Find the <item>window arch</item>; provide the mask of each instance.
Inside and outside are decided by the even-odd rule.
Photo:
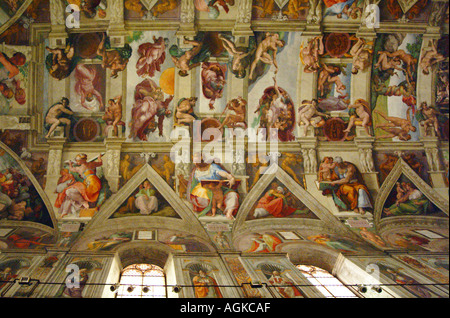
[[[117,298],[167,298],[166,285],[166,278],[163,269],[158,266],[150,264],[134,264],[126,267],[122,272],[120,280],[120,286],[117,293]]]
[[[308,280],[312,284],[327,298],[358,298],[350,289],[342,284],[337,278],[332,275],[327,271],[321,268],[315,266],[307,265],[297,265],[297,267],[301,272]]]

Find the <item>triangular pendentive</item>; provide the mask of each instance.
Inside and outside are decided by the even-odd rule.
[[[1,189],[0,206],[0,219],[3,222],[18,225],[22,222],[29,222],[28,225],[36,225],[54,228],[56,223],[51,204],[45,193],[36,179],[19,157],[11,150],[7,146],[0,142],[0,185]]]
[[[260,219],[265,218],[281,218],[285,217],[294,218],[303,218],[318,219],[316,215],[294,194],[279,180],[275,178],[266,188],[252,207],[247,216],[246,220]]]
[[[420,215],[421,216],[448,216],[449,210],[449,203],[443,198],[426,183],[401,157],[396,163],[390,173],[385,180],[381,187],[375,203],[374,212],[375,223],[377,223],[382,219],[391,216]],[[406,205],[396,208],[396,202],[400,197],[405,188],[414,194],[411,198],[405,201]],[[420,211],[413,211],[416,209],[420,209]]]
[[[257,204],[259,199],[264,196],[266,190],[272,185],[279,183],[296,198],[300,201],[303,211],[309,210],[307,217],[299,218],[289,218],[289,222],[297,222],[297,220],[307,221],[322,221],[324,225],[335,229],[337,232],[346,233],[351,237],[355,235],[344,225],[329,211],[318,201],[281,168],[275,164],[268,168],[266,172],[251,190],[240,207],[237,218],[233,226],[235,230],[243,226],[245,222],[258,222],[269,221],[273,224],[274,218],[257,220],[253,218],[251,214]],[[285,218],[276,218],[279,220]]]
[[[445,217],[446,215],[419,190],[417,188],[410,179],[403,174],[402,173],[388,196],[383,206],[383,212],[380,218],[384,218],[392,216],[430,216]]]
[[[119,227],[136,226],[143,228],[154,227],[156,218],[158,224],[165,224],[170,227],[180,227],[192,229],[195,232],[207,235],[200,223],[189,207],[185,204],[173,190],[150,165],[145,164],[126,184],[103,205],[87,227],[84,234],[99,229],[103,229],[111,222]],[[147,214],[140,212],[136,205],[136,193],[148,183],[154,194],[162,200],[156,211],[150,211],[152,207],[151,203],[147,202],[147,212],[153,212]],[[134,197],[133,207],[128,200]],[[126,204],[130,204],[129,208]]]
[[[181,219],[181,218],[172,206],[167,201],[161,193],[157,191],[152,183],[148,178],[142,182],[124,202],[109,218],[111,219],[116,218],[137,216],[141,216],[145,215],[152,216],[171,217]]]

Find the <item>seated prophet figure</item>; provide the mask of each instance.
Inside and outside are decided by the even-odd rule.
[[[344,210],[351,210],[357,213],[364,215],[367,209],[373,208],[369,191],[367,187],[363,184],[362,177],[355,165],[347,161],[343,161],[341,157],[336,157],[333,161],[337,163],[334,173],[335,173],[333,180],[324,184],[322,189],[324,195],[331,194],[333,195],[333,199],[336,205],[337,206]]]
[[[92,206],[96,205],[100,193],[102,188],[102,183],[100,179],[96,174],[96,168],[103,165],[103,163],[100,154],[96,161],[87,161],[87,154],[80,154],[76,156],[75,160],[76,166],[71,160],[69,163],[69,172],[77,174],[83,181],[79,181],[72,184],[67,187],[61,192],[58,195],[55,203],[55,207],[59,208],[59,211],[61,218],[67,215],[75,215],[77,216],[82,208],[88,209]]]
[[[194,161],[195,167],[189,180],[187,197],[188,201],[192,203],[194,211],[199,213],[198,216],[203,216],[211,212],[214,217],[218,207],[224,214],[228,219],[233,219],[239,207],[239,195],[233,188],[236,183],[235,177],[219,164],[215,163],[209,163],[202,159],[201,154],[194,154]],[[220,195],[213,195],[216,191],[220,191]]]

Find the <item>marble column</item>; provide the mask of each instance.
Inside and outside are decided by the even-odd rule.
[[[58,179],[60,178],[60,172],[62,165],[62,157],[64,145],[67,140],[67,138],[64,133],[64,127],[60,127],[62,126],[56,128],[54,135],[46,140],[49,145],[48,158],[48,165],[47,169],[45,191],[51,203],[54,204],[57,196],[56,191],[56,187],[58,183]]]
[[[105,138],[104,142],[106,150],[104,166],[104,173],[110,187],[112,193],[116,193],[118,191],[120,179],[120,156],[123,142],[125,142],[126,138],[120,138],[120,132],[118,137],[111,135]]]
[[[123,47],[125,44],[125,39],[127,32],[125,29],[124,18],[124,1],[120,0],[108,0],[109,20],[109,24],[108,33],[111,45],[111,47]]]

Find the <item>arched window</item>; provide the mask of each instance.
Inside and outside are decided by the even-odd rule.
[[[166,291],[166,281],[163,269],[158,266],[149,264],[135,264],[126,267],[122,272],[120,282],[120,286],[117,293],[117,298],[165,298],[167,294]]]
[[[308,280],[312,284],[327,298],[358,298],[350,289],[345,286],[336,278],[324,269],[318,267],[306,265],[297,265],[297,267]]]

